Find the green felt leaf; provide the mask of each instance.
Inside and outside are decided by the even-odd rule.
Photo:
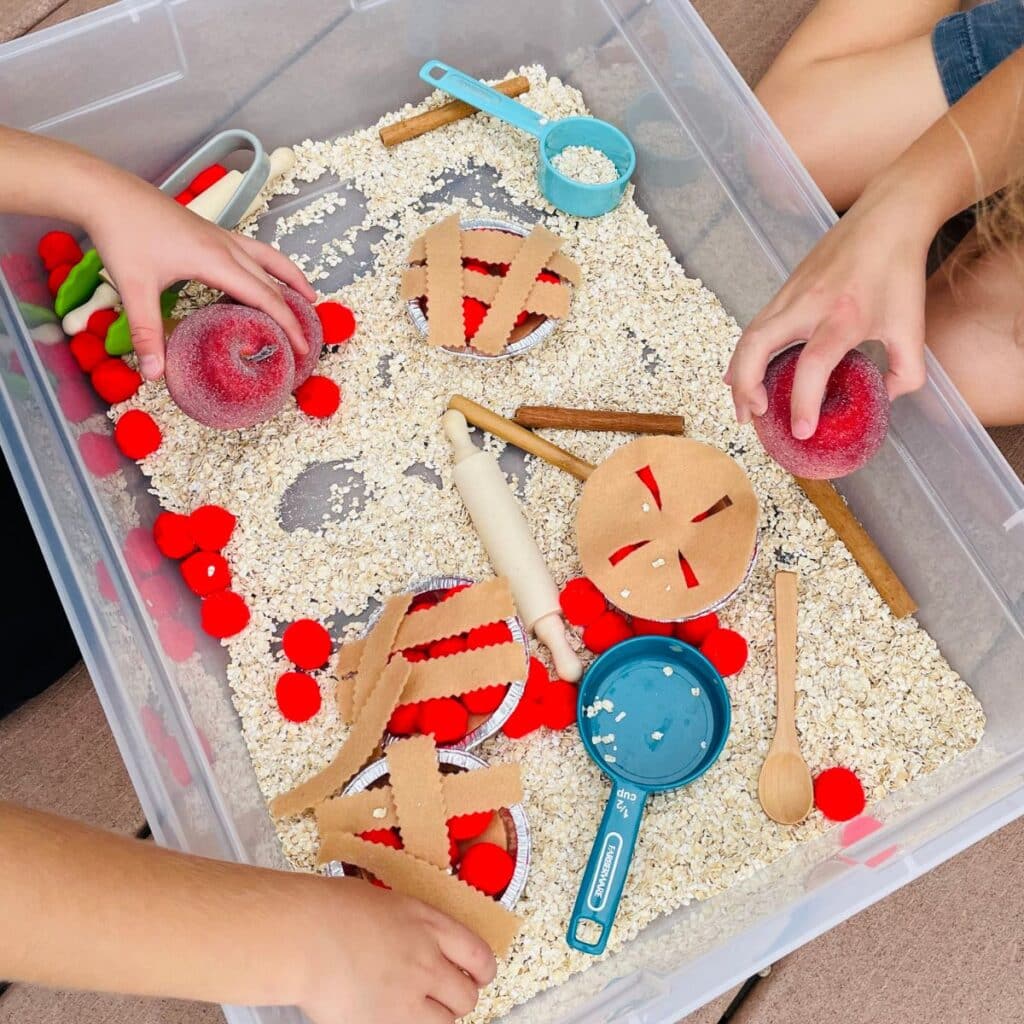
[[[126,315],[123,311],[109,328],[105,340],[105,349],[110,356],[121,356],[133,351],[129,326]],[[165,318],[169,316],[177,303],[178,293],[176,289],[168,289],[162,293],[160,298],[161,316]]]
[[[89,300],[101,281],[99,274],[103,264],[96,250],[91,248],[74,267],[59,288],[54,304],[54,310],[57,316],[62,318]]]

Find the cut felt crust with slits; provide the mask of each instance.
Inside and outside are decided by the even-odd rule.
[[[591,474],[581,498],[576,526],[582,569],[614,606],[638,618],[665,621],[688,619],[721,605],[745,580],[756,549],[759,506],[749,480],[735,459],[712,447],[686,437],[657,436],[640,438],[619,448]]]
[[[444,802],[436,746],[429,736],[418,736],[398,741],[390,746],[386,753],[392,796],[403,845],[408,854],[446,870],[450,866],[449,841],[447,830],[447,814]]]

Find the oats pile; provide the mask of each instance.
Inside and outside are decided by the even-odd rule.
[[[577,220],[548,208],[535,183],[535,141],[489,118],[473,117],[385,151],[374,126],[340,139],[300,143],[293,174],[277,184],[269,214],[245,227],[287,251],[323,291],[354,309],[359,328],[352,342],[324,353],[318,372],[337,380],[345,397],[336,417],[317,422],[291,406],[270,422],[239,432],[214,432],[184,417],[161,384],[146,384],[126,406],[149,411],[163,431],[164,443],[142,466],[163,506],[182,513],[208,501],[223,504],[239,517],[226,556],[253,614],[249,628],[227,642],[226,673],[258,782],[268,800],[305,779],[330,761],[347,735],[333,708],[330,673],[321,672],[324,707],[309,723],[289,724],[275,708],[274,683],[285,667],[277,639],[285,624],[306,616],[325,622],[339,641],[355,636],[382,599],[432,575],[489,576],[490,566],[451,480],[451,456],[439,424],[449,396],[458,391],[509,416],[520,403],[684,413],[688,435],[723,448],[745,466],[762,505],[760,553],[748,583],[719,617],[749,640],[750,663],[728,683],[733,705],[732,733],[719,763],[694,785],[651,799],[609,949],[615,950],[660,914],[739,884],[830,826],[816,813],[795,829],[776,826],[761,812],[755,791],[775,723],[772,574],[781,566],[801,573],[798,727],[812,773],[839,763],[855,769],[873,801],[946,764],[979,742],[985,722],[977,700],[914,620],[895,621],[837,538],[787,474],[765,456],[751,428],[738,426],[721,376],[739,332],[735,322],[700,281],[688,278],[631,194],[604,218]],[[483,363],[427,348],[399,298],[399,279],[412,240],[452,211],[542,223],[562,237],[584,275],[567,318],[544,344],[520,358]],[[471,1020],[484,1023],[594,962],[566,946],[564,932],[609,787],[571,729],[511,741],[499,735],[476,749],[488,762],[520,762],[534,847],[530,880],[518,907],[525,927]],[[481,443],[498,454],[557,581],[580,573],[573,533],[580,483],[564,473],[485,436]],[[519,70],[532,81],[521,101],[550,118],[587,113],[580,93],[534,66]],[[312,869],[318,839],[309,816],[277,826],[285,855],[296,869]],[[596,464],[630,438],[620,434],[552,432],[552,440]],[[382,119],[382,125],[444,101],[440,94]],[[207,302],[212,294],[192,287],[187,302]]]
[[[599,149],[587,146],[568,146],[551,159],[551,164],[562,175],[575,181],[586,184],[603,184],[615,182],[619,178],[619,173],[613,161]]]

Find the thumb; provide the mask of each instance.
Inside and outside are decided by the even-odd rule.
[[[130,327],[132,344],[138,358],[141,375],[148,380],[158,380],[162,374],[164,367],[164,329],[161,315],[159,291],[150,283],[141,283],[124,290],[121,296]]]

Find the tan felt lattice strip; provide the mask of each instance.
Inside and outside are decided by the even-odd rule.
[[[289,792],[276,797],[270,804],[271,814],[277,818],[291,817],[320,803],[346,784],[363,766],[373,753],[385,731],[389,719],[409,681],[411,666],[403,657],[397,656],[389,662],[376,683],[347,739],[332,762],[319,773]]]
[[[335,691],[335,698],[341,720],[346,723],[351,723],[353,716],[353,707],[355,679],[353,675],[347,675],[338,679]]]
[[[515,259],[525,240],[519,236],[496,230],[468,230],[463,232],[462,247],[462,256],[493,264],[510,263]],[[550,258],[545,267],[578,287],[581,281],[580,268],[573,260],[561,253],[557,253]],[[409,263],[423,262],[426,254],[423,236],[414,242],[409,257]]]
[[[512,642],[414,663],[408,683],[399,702],[405,704],[441,697],[455,697],[479,688],[506,683],[525,678],[527,663],[522,645]]]
[[[567,316],[569,308],[569,292],[565,285],[536,280],[521,308],[538,315],[559,319]],[[463,270],[462,293],[489,305],[492,303],[503,279],[469,270]],[[404,270],[402,281],[402,300],[419,298],[426,293],[426,269],[423,265]]]
[[[523,793],[520,767],[516,764],[504,764],[468,771],[442,775],[441,787],[448,818],[510,807],[523,801]],[[327,800],[316,808],[317,820],[321,835],[339,831],[357,834],[368,830],[399,827],[391,786],[380,786],[371,790]]]
[[[450,866],[447,820],[438,765],[436,744],[430,736],[417,736],[398,741],[389,746],[386,753],[393,800],[395,805],[403,845],[409,854],[445,870]]]
[[[523,921],[499,903],[448,873],[407,853],[344,834],[336,834],[322,841],[318,857],[319,865],[335,860],[361,868],[402,894],[417,898],[468,927],[486,942],[498,957],[506,955]]]
[[[359,717],[369,695],[387,664],[394,646],[394,642],[412,599],[411,594],[400,594],[388,600],[378,621],[366,639],[360,659],[354,685],[352,712],[353,720]]]
[[[461,233],[458,213],[454,214],[429,229],[424,236],[427,265],[426,272],[426,294],[429,306],[428,327],[428,343],[433,346],[464,346],[465,342],[462,301],[462,272]]]

